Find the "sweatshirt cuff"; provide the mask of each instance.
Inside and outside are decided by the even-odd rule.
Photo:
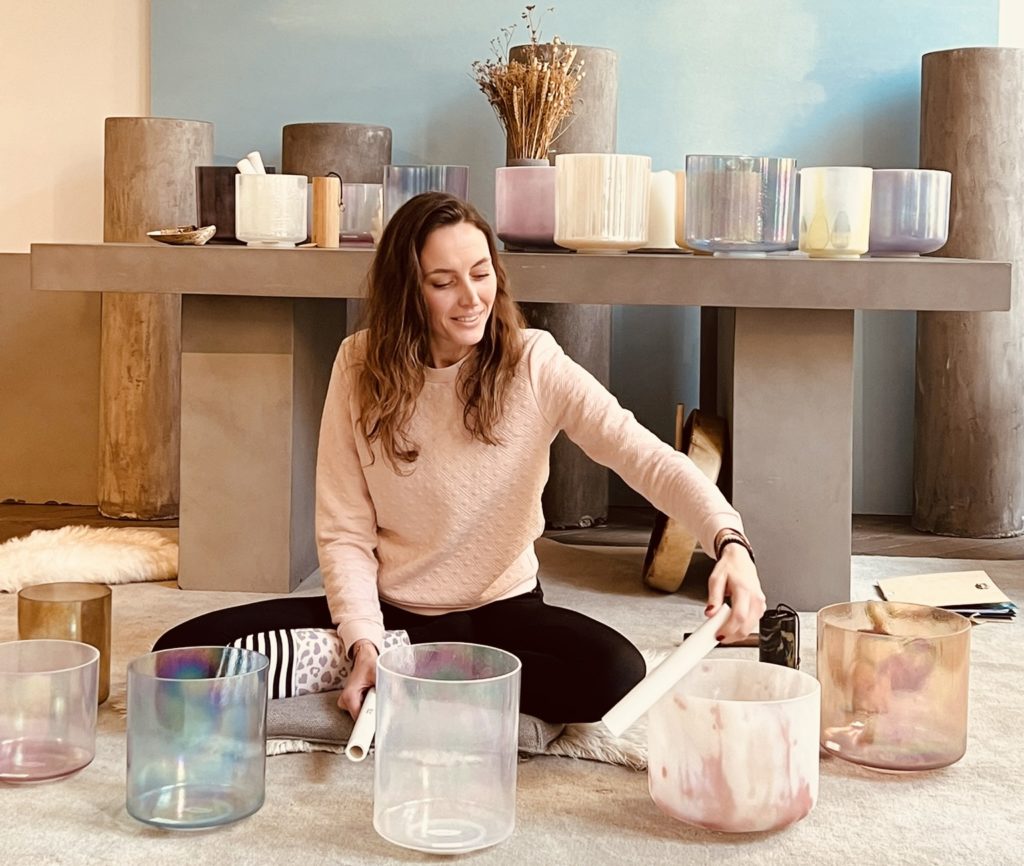
[[[343,644],[346,657],[348,657],[352,646],[359,640],[365,639],[372,642],[379,652],[384,640],[384,629],[374,623],[359,620],[338,626],[338,634]]]
[[[712,515],[705,520],[700,532],[700,539],[701,547],[708,557],[715,559],[714,541],[719,532],[724,529],[733,529],[746,536],[741,519],[737,513],[720,512]]]

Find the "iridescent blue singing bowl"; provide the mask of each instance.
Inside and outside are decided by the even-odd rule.
[[[234,822],[258,811],[264,800],[268,658],[258,652],[228,647],[197,647],[159,651],[137,658],[128,667],[127,696],[128,711],[126,807],[130,815],[150,825],[172,829],[200,829]]]

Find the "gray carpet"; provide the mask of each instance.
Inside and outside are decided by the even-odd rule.
[[[778,864],[1008,864],[1021,862],[1024,785],[1017,765],[1022,745],[1024,643],[1020,623],[980,625],[973,633],[970,736],[967,755],[957,766],[909,777],[870,773],[831,758],[822,758],[819,802],[809,817],[784,832],[731,836],[696,830],[661,815],[647,793],[646,775],[619,766],[554,757],[535,757],[519,765],[517,832],[500,846],[462,858],[475,864],[603,864],[607,863]],[[178,834],[150,829],[128,817],[124,807],[124,718],[108,705],[101,708],[96,761],[78,775],[62,782],[30,787],[0,787],[3,864],[262,864],[287,862],[365,864],[436,862],[436,858],[394,848],[372,830],[372,758],[358,765],[325,753],[282,755],[268,760],[266,805],[251,818],[221,830]],[[638,580],[644,550],[616,548],[574,548],[543,540],[538,546],[549,601],[573,606],[616,626],[643,647],[669,647],[702,619],[699,580],[672,597],[645,591]],[[178,591],[171,583],[114,587],[115,642],[111,686],[123,689],[125,663],[146,651],[163,628],[195,613],[260,597],[253,595]],[[1015,601],[1024,605],[1024,567],[1021,563],[855,557],[855,595],[866,598],[872,581],[882,576],[983,567]],[[0,595],[0,641],[16,636],[16,599]],[[814,672],[814,616],[803,616],[803,670]],[[750,656],[754,650],[717,651]]]

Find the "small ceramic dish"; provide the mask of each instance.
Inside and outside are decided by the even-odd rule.
[[[200,227],[193,225],[187,225],[147,232],[147,237],[162,243],[174,245],[204,245],[216,234],[216,225]]]

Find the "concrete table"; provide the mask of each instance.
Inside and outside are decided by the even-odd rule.
[[[758,551],[758,567],[771,604],[783,600],[805,611],[850,598],[854,309],[996,311],[1010,308],[1010,264],[934,258],[825,261],[788,257],[741,259],[633,254],[617,256],[510,253],[502,255],[516,299],[523,301],[631,305],[680,305],[722,308],[718,362],[720,409],[730,421],[734,502]],[[330,365],[344,331],[344,299],[362,296],[372,252],[344,250],[262,250],[228,246],[180,248],[136,244],[32,245],[32,286],[40,290],[179,293],[183,295],[180,583],[184,588],[288,592],[315,568],[313,485],[317,431]]]

